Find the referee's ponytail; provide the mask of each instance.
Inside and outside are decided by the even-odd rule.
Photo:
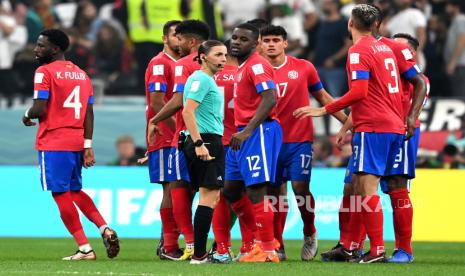
[[[201,54],[208,55],[212,48],[216,46],[224,46],[224,43],[220,42],[222,41],[214,40],[209,40],[202,42],[198,50],[197,56],[195,58],[194,56],[194,61],[196,61],[200,64],[202,64],[202,61]]]

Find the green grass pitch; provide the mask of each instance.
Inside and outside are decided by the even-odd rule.
[[[241,274],[298,276],[299,275],[346,275],[393,275],[465,275],[465,243],[440,243],[414,242],[415,260],[413,264],[374,264],[322,263],[318,255],[316,260],[309,262],[300,262],[300,255],[301,241],[286,241],[286,251],[289,259],[279,264],[266,263],[262,264],[253,264],[233,263],[228,265],[212,264],[192,266],[187,262],[180,262],[160,261],[155,255],[156,240],[144,239],[122,239],[120,256],[112,260],[107,258],[101,240],[92,238],[91,242],[97,255],[97,261],[70,262],[60,261],[61,257],[72,254],[75,249],[75,244],[71,238],[0,238],[0,275],[150,275],[232,275]],[[334,245],[335,241],[320,241],[320,252],[326,250]],[[234,242],[236,252],[240,242]],[[392,243],[387,243],[387,248],[392,248]]]

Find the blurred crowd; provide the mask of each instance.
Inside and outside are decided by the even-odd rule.
[[[96,105],[102,103],[104,95],[144,95],[144,72],[147,64],[162,48],[162,25],[170,19],[201,19],[211,27],[213,38],[224,39],[229,38],[233,27],[239,23],[259,17],[275,25],[281,25],[289,31],[289,54],[310,60],[314,63],[327,90],[335,97],[343,95],[347,90],[345,67],[347,52],[351,44],[347,30],[347,21],[353,5],[363,3],[373,3],[380,8],[384,16],[381,32],[387,36],[400,32],[411,34],[420,41],[418,56],[420,66],[431,81],[431,97],[465,97],[465,0],[216,0],[97,0],[65,1],[43,0],[0,0],[0,108],[19,105],[31,96],[33,88],[33,74],[38,65],[34,60],[33,48],[38,35],[44,28],[61,28],[70,36],[71,45],[66,57],[86,71],[93,80]],[[321,138],[315,142],[315,166],[330,167],[345,166],[350,149],[335,150],[329,140]],[[462,166],[464,144],[449,142],[452,146],[436,157],[451,163],[451,166]],[[429,159],[420,164],[433,167],[438,164]],[[464,141],[459,133],[455,141]]]
[[[213,37],[221,39],[228,38],[233,27],[238,23],[255,18],[262,18],[273,24],[284,26],[289,32],[289,53],[310,60],[315,64],[326,87],[334,96],[341,96],[347,89],[345,70],[346,53],[350,45],[347,30],[347,21],[353,5],[368,2],[376,5],[383,11],[384,19],[381,31],[385,36],[401,32],[411,34],[420,40],[419,63],[431,80],[431,96],[463,96],[465,88],[465,17],[461,8],[465,1],[457,0],[234,0],[100,0],[64,1],[42,0],[0,0],[0,97],[7,100],[5,105],[9,106],[31,94],[33,73],[37,65],[34,61],[33,46],[41,29],[55,27],[66,30],[72,42],[67,58],[83,68],[93,79],[97,98],[101,100],[104,94],[143,95],[143,73],[148,62],[162,48],[161,27],[166,20],[191,18],[200,19],[208,23],[213,31]]]

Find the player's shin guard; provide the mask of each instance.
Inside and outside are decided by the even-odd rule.
[[[254,204],[254,209],[256,220],[257,229],[259,234],[260,242],[261,240],[263,250],[266,252],[274,252],[275,248],[273,228],[273,219],[274,213],[268,198],[266,198],[261,202]]]
[[[194,231],[192,223],[192,205],[190,193],[188,189],[184,188],[173,188],[171,191],[173,210],[174,217],[179,231],[183,234],[186,242],[186,244],[194,244]]]
[[[107,224],[95,205],[93,201],[84,191],[80,190],[78,191],[71,191],[71,195],[74,202],[86,217],[95,224],[99,228]]]
[[[163,247],[166,251],[167,252],[172,252],[178,250],[179,248],[177,240],[179,235],[177,234],[176,229],[176,222],[173,213],[173,209],[171,208],[161,208],[160,210],[160,214],[162,223],[163,242]]]
[[[344,242],[342,241],[350,239],[349,238],[350,232],[350,225],[349,227],[350,219],[350,196],[343,196],[341,203],[341,205],[339,211],[339,221],[340,239],[340,243],[343,244]]]
[[[364,202],[364,207],[362,204],[362,209],[363,223],[368,236],[370,240],[370,254],[373,256],[377,256],[385,252],[383,236],[383,213],[379,195],[363,196],[361,201]]]
[[[199,205],[196,211],[194,219],[194,241],[195,239],[194,246],[194,256],[198,258],[202,258],[206,253],[206,249],[208,234],[210,230],[210,226],[212,222],[213,213],[213,209],[207,206]]]
[[[222,193],[220,193],[220,198],[218,204],[214,210],[212,224],[213,231],[217,245],[217,252],[220,254],[224,254],[228,252],[228,248],[230,245],[230,209],[226,199]]]
[[[389,193],[393,210],[393,214],[394,230],[396,238],[396,248],[400,248],[412,254],[411,238],[412,236],[413,209],[409,196],[408,190],[405,188],[401,189],[398,189]]]
[[[257,232],[256,220],[254,211],[254,207],[252,203],[245,193],[241,199],[231,204],[232,208],[236,214],[239,220],[241,231],[243,242],[244,244],[244,238],[250,238],[250,232],[252,235],[252,241],[259,238]],[[247,236],[248,237],[244,237],[244,231]]]
[[[313,196],[310,192],[309,194],[305,196],[304,204],[298,207],[301,214],[301,217],[303,221],[304,227],[303,231],[305,236],[308,237],[312,236],[316,231],[316,229],[314,223],[315,216],[314,212],[315,208],[315,201]]]
[[[78,246],[81,246],[89,243],[84,233],[79,217],[79,215],[75,206],[72,199],[71,192],[65,192],[63,193],[52,193],[53,198],[55,201],[59,209],[61,218],[64,224],[67,229],[73,236]]]

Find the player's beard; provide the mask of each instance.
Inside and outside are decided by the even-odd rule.
[[[42,65],[50,63],[52,60],[52,56],[50,55],[46,56],[37,57],[36,59],[39,64]]]

